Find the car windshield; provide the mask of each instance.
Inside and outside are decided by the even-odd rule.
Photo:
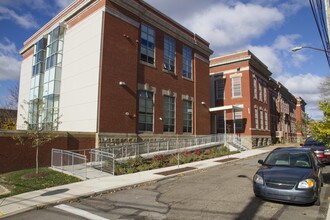
[[[267,157],[264,163],[265,165],[276,166],[289,166],[294,167],[311,168],[311,160],[309,154],[306,152],[299,152],[281,151],[274,151]]]

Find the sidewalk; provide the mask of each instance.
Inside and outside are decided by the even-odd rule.
[[[265,153],[279,146],[272,146],[263,148],[248,150],[237,154],[191,163],[173,167],[168,167],[136,173],[124,175],[116,176],[109,175],[102,177],[84,181],[50,188],[26,193],[2,199],[0,199],[0,218],[2,218],[30,210],[56,204],[70,200],[88,196],[99,193],[136,185],[147,182],[159,180],[171,177],[183,173],[181,172],[165,176],[158,173],[170,172],[179,168],[187,168],[185,173],[220,165],[226,162],[215,162],[222,159],[235,158],[241,159]]]

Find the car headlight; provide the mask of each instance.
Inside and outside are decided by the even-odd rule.
[[[304,180],[300,182],[299,181],[298,188],[299,189],[304,189],[313,188],[315,185],[315,181],[312,179],[307,179],[305,180]]]
[[[255,174],[253,180],[254,182],[259,184],[263,184],[264,182],[263,178],[259,175],[257,174]]]

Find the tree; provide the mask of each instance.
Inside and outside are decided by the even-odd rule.
[[[15,130],[16,128],[17,108],[18,99],[19,89],[18,83],[13,84],[9,89],[9,94],[5,99],[2,104],[3,105],[1,109],[0,110],[0,129],[11,130]]]
[[[46,103],[39,99],[33,101],[27,102],[23,102],[29,105],[29,109],[28,116],[21,114],[22,120],[23,118],[24,123],[27,127],[26,133],[22,136],[23,135],[14,135],[13,138],[18,144],[24,145],[28,145],[35,149],[36,149],[35,161],[36,163],[36,174],[40,173],[39,172],[39,148],[58,137],[56,133],[57,128],[60,123],[58,114],[54,110],[50,111],[46,108]],[[26,114],[26,112],[23,105],[20,106]],[[37,109],[37,111],[33,111],[32,109]]]
[[[319,107],[323,112],[323,118],[319,121],[314,122],[310,123],[310,128],[311,134],[315,139],[326,143],[330,146],[330,77],[328,76],[325,81],[321,84],[321,90],[322,98],[323,100],[319,102]]]

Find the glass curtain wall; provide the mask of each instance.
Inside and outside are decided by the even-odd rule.
[[[63,50],[64,28],[60,26],[58,26],[47,35],[47,38],[44,38],[37,42],[34,49],[33,66],[33,72],[31,82],[30,93],[29,122],[32,127],[40,126],[46,130],[57,130],[58,128],[60,84],[61,82],[61,73]]]

